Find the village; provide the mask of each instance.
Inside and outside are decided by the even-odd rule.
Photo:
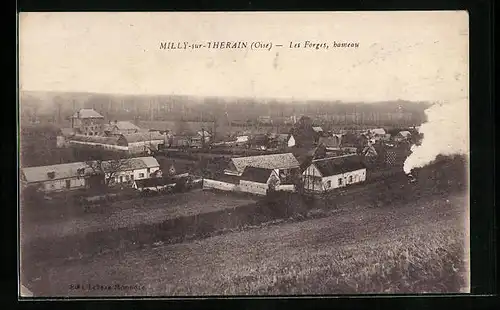
[[[179,182],[200,183],[203,188],[213,188],[221,190],[246,192],[264,196],[269,191],[293,191],[324,192],[366,181],[367,175],[400,166],[408,154],[410,146],[418,141],[418,132],[416,127],[406,128],[389,133],[383,128],[350,131],[346,130],[324,131],[321,126],[316,126],[307,115],[297,119],[288,133],[244,133],[215,143],[210,128],[196,128],[180,132],[168,129],[140,128],[129,121],[107,120],[94,109],[80,109],[71,118],[72,128],[53,129],[52,139],[47,141],[53,149],[70,149],[75,153],[79,153],[85,160],[58,164],[22,168],[22,185],[27,188],[32,188],[48,197],[54,193],[77,191],[84,196],[93,193],[92,189],[132,188],[140,192],[160,192],[173,187]]]

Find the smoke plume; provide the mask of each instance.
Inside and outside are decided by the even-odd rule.
[[[462,100],[458,102],[444,103],[434,104],[425,111],[428,121],[420,126],[419,131],[424,136],[421,145],[413,145],[411,149],[411,153],[405,162],[403,168],[406,174],[410,173],[412,169],[423,167],[435,160],[438,155],[464,155],[468,156],[469,150],[469,109],[467,100]]]

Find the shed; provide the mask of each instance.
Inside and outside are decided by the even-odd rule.
[[[274,188],[280,184],[279,178],[275,171],[271,169],[252,167],[246,167],[240,179],[240,189],[243,191],[252,193],[256,194],[265,195],[269,188]]]

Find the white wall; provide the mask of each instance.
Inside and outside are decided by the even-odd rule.
[[[66,180],[70,180],[70,186],[69,190],[71,190],[85,187],[85,179],[83,178],[76,178],[72,179],[68,179],[54,180],[43,182],[42,190],[45,192],[54,192],[59,191],[68,190],[66,186]]]
[[[114,176],[114,182],[116,183],[120,183],[120,176],[122,176],[122,183],[126,183],[128,181],[126,177],[127,176],[129,176],[129,180],[131,180],[131,176],[132,174],[134,180],[150,178],[150,174],[160,169],[158,168],[160,167],[151,167],[149,171],[149,175],[147,168],[133,170],[127,171],[120,171],[115,173]],[[107,173],[106,178],[110,177]],[[140,175],[143,174],[142,176]]]
[[[241,187],[236,184],[219,181],[210,179],[204,179],[203,182],[203,188],[210,188],[228,191],[239,191]]]
[[[363,182],[366,180],[366,169],[361,169],[337,175],[325,177],[322,180],[322,186],[324,190],[332,190],[338,188],[347,186],[353,184]],[[328,181],[332,182],[329,188],[328,186]],[[341,185],[338,184],[340,178],[342,181]],[[349,177],[352,177],[352,181],[349,183]]]
[[[292,147],[295,146],[295,140],[293,136],[290,136],[289,140],[288,141],[288,147]]]
[[[279,185],[276,187],[276,191],[280,191],[295,192],[295,185]]]
[[[268,184],[264,183],[260,183],[249,181],[244,180],[240,180],[240,187],[241,191],[246,192],[262,195],[266,195],[268,187]]]
[[[134,153],[139,153],[143,152],[150,147],[156,149],[158,149],[158,145],[163,144],[166,142],[163,140],[153,140],[151,141],[145,141],[130,143],[128,143],[128,148],[129,152]]]

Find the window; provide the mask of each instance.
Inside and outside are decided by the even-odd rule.
[[[133,180],[134,180],[134,175],[132,175],[134,174],[130,175],[130,179]]]
[[[338,181],[338,185],[341,186],[342,186],[342,182],[343,184],[342,179],[343,178],[339,178]]]
[[[124,182],[123,181],[123,176],[120,176],[119,179],[120,183]]]
[[[329,188],[331,187],[331,180],[328,180],[326,183],[326,187]]]
[[[139,173],[139,177],[142,178],[144,177],[144,173]]]
[[[71,186],[71,181],[70,180],[66,180],[65,183],[66,183],[66,187],[68,190]]]
[[[89,132],[89,136],[92,136],[94,134],[91,132]]]
[[[352,175],[348,177],[350,178],[348,179],[350,184],[351,182],[352,184],[353,179]]]

